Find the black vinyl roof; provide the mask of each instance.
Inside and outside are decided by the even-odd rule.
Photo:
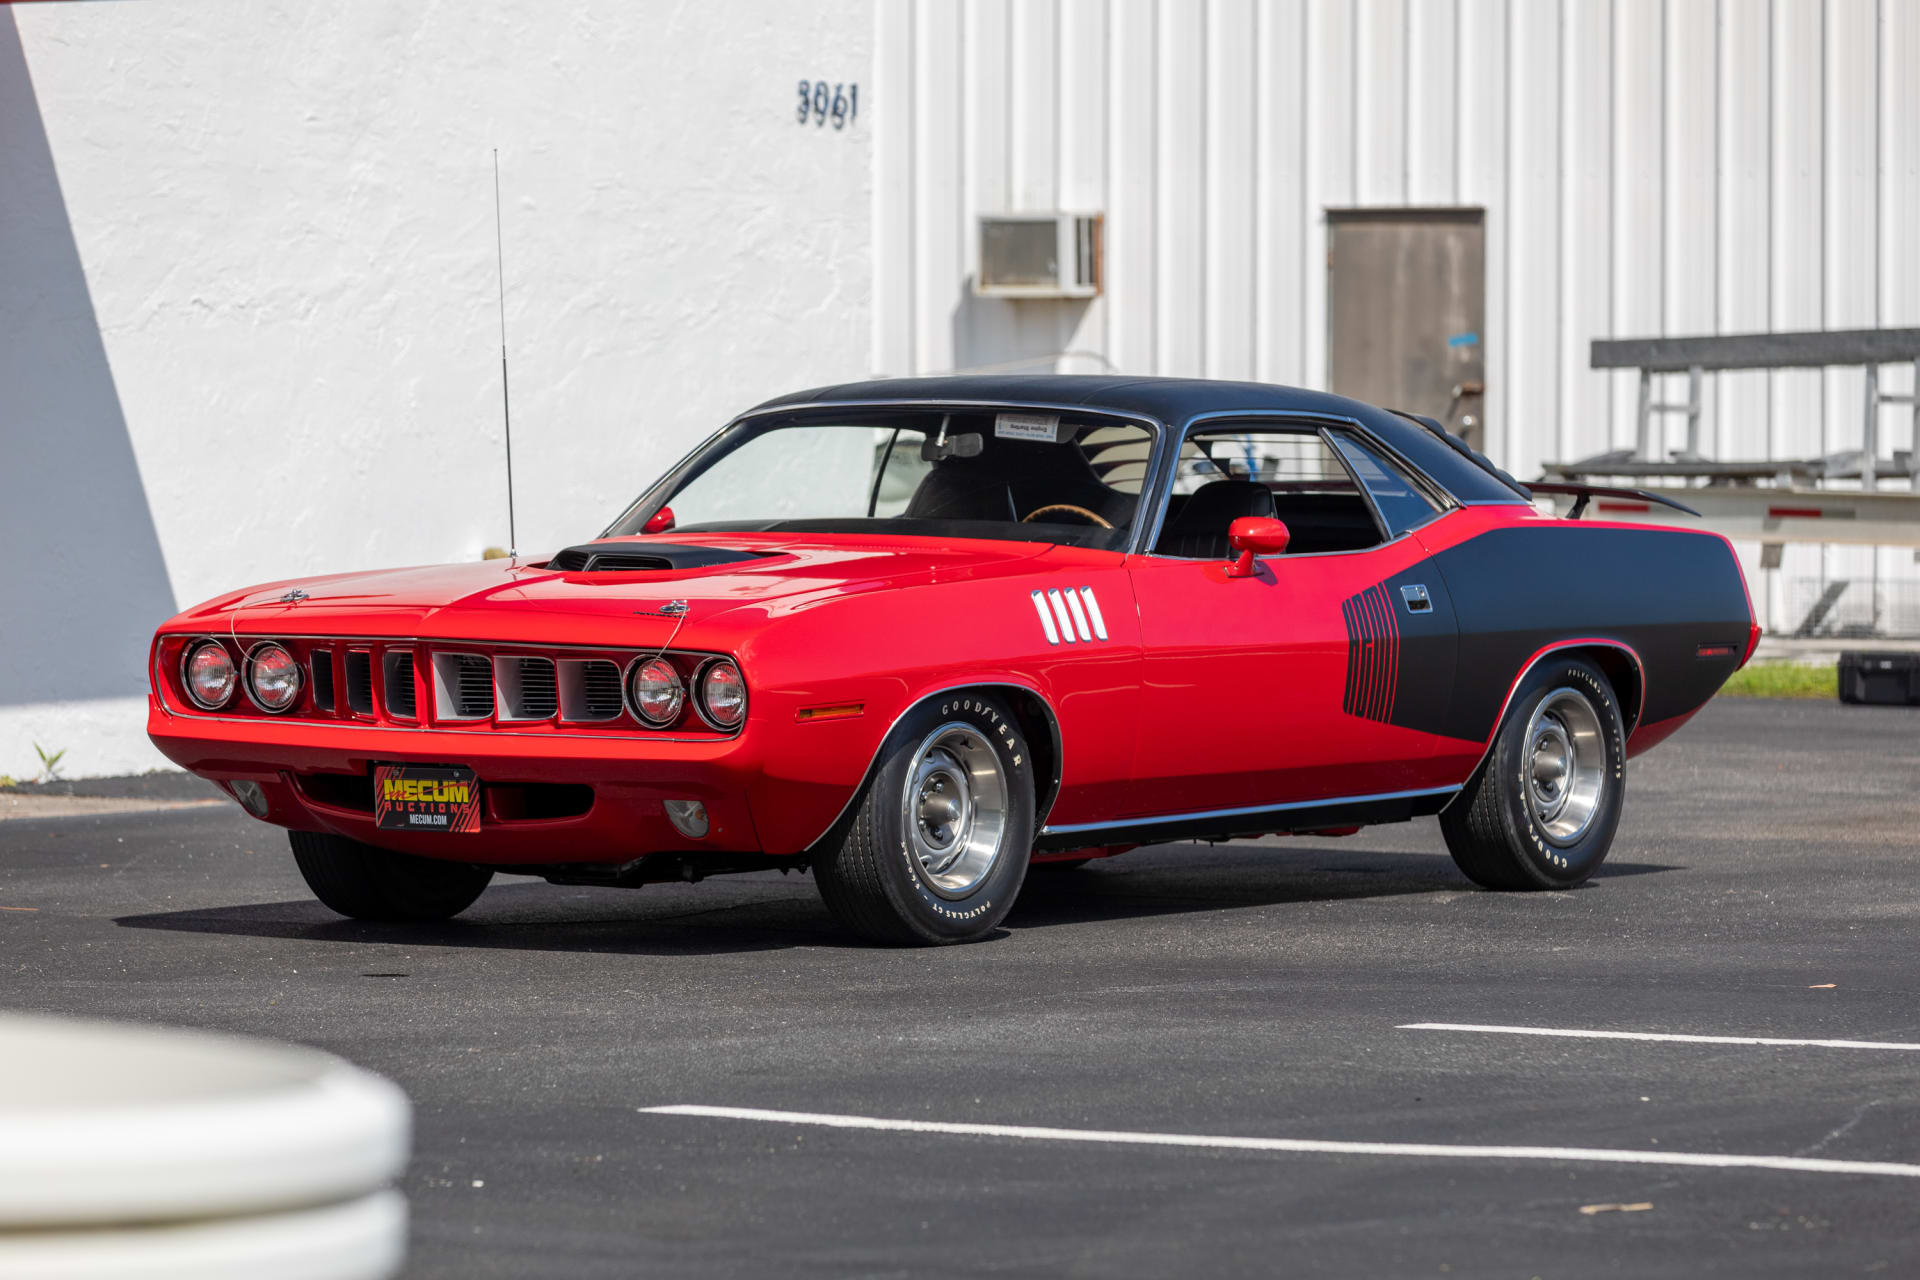
[[[1345,417],[1371,416],[1381,411],[1363,403],[1325,393],[1264,383],[1121,375],[1003,374],[878,379],[817,388],[773,398],[760,409],[815,402],[886,400],[1035,402],[1083,406],[1088,409],[1137,413],[1176,423],[1199,414],[1243,409],[1322,413]]]
[[[1526,497],[1447,438],[1399,413],[1328,393],[1267,383],[1122,375],[1018,374],[1014,375],[963,375],[869,380],[821,387],[776,397],[756,407],[755,412],[838,402],[926,402],[931,405],[960,402],[1055,405],[1101,412],[1143,414],[1177,427],[1200,415],[1225,412],[1278,413],[1351,419],[1465,503],[1526,502]]]

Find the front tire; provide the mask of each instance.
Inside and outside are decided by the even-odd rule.
[[[1566,889],[1582,883],[1596,871],[1608,853],[1624,802],[1625,731],[1617,697],[1605,676],[1586,661],[1551,658],[1534,667],[1514,699],[1486,761],[1440,817],[1441,829],[1458,868],[1478,885],[1499,890]]]
[[[358,920],[396,922],[441,921],[455,916],[472,904],[486,888],[494,873],[488,868],[394,853],[331,834],[291,831],[288,835],[297,866],[316,897],[334,912]]]
[[[823,900],[840,925],[866,940],[897,945],[941,945],[978,939],[994,930],[1009,911],[1024,881],[1034,838],[1034,792],[1031,753],[1016,718],[1000,700],[976,692],[938,695],[910,712],[892,732],[855,808],[816,852],[811,865]]]

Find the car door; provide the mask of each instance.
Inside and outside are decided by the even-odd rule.
[[[1357,435],[1298,421],[1207,419],[1190,428],[1174,471],[1169,509],[1154,553],[1130,560],[1143,640],[1142,732],[1136,751],[1129,816],[1173,815],[1395,793],[1436,787],[1433,736],[1394,723],[1431,701],[1444,705],[1454,669],[1457,633],[1444,581],[1424,568],[1427,554],[1410,530],[1441,513],[1446,501]],[[1264,514],[1249,479],[1267,491],[1292,537],[1287,553],[1258,560],[1251,576],[1231,576],[1224,529],[1233,514]],[[1195,514],[1195,502],[1237,485],[1247,508]]]

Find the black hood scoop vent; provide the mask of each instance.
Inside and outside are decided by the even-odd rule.
[[[629,541],[614,541],[583,544],[565,549],[551,558],[546,568],[562,572],[669,572],[753,561],[768,558],[770,553],[738,550],[650,540],[644,543]]]

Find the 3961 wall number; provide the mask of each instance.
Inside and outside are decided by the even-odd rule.
[[[836,130],[842,129],[857,117],[858,95],[858,84],[829,84],[825,80],[810,81],[802,79],[798,84],[797,122],[803,125],[810,123],[822,128],[830,122]]]

